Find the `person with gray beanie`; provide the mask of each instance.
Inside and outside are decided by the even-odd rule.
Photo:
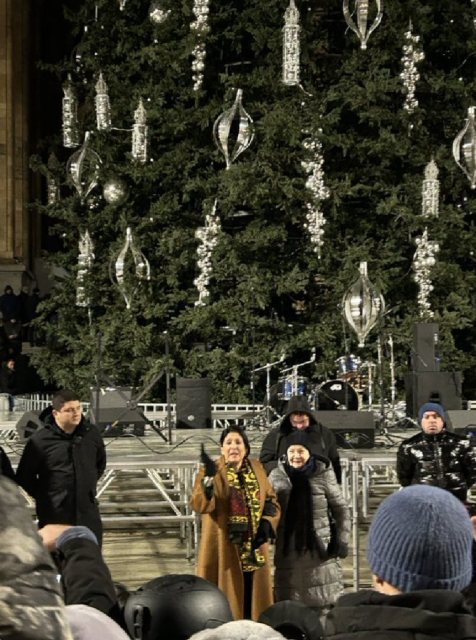
[[[399,490],[384,501],[375,514],[368,536],[367,558],[372,574],[374,590],[366,590],[342,596],[326,619],[326,639],[355,640],[371,638],[375,640],[461,640],[476,639],[476,619],[471,613],[461,592],[472,580],[472,548],[474,537],[473,525],[464,506],[450,493],[434,486],[416,485]]]
[[[439,487],[450,492],[463,502],[466,502],[468,489],[476,482],[476,454],[468,438],[446,430],[446,412],[442,405],[430,402],[423,405],[419,412],[419,419],[421,426],[421,432],[401,443],[397,453],[397,473],[400,484],[405,487],[414,484],[425,484]]]
[[[215,629],[209,629],[201,631],[191,636],[190,640],[286,640],[283,635],[269,626],[258,622],[246,620],[239,620],[226,623]]]

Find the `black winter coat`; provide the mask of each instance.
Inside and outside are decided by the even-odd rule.
[[[402,486],[408,486],[412,484],[426,484],[439,487],[448,491],[464,502],[467,497],[467,491],[476,481],[476,454],[468,438],[449,432],[445,429],[436,435],[429,435],[422,432],[402,442],[397,453],[397,473],[399,481]]]
[[[418,591],[396,595],[387,595],[370,590],[343,595],[327,616],[325,628],[327,640],[465,640],[476,639],[476,619],[465,605],[464,597],[458,592],[446,590],[436,590]]]
[[[310,425],[304,432],[309,436],[310,444],[314,447],[312,452],[330,460],[339,485],[341,483],[342,473],[339,455],[335,436],[333,432],[319,423],[316,412],[310,409],[307,404],[307,400],[301,400],[301,397],[295,397],[290,400],[287,406],[287,411],[279,427],[270,431],[264,439],[260,453],[259,460],[269,473],[278,466],[278,460],[287,452],[286,437],[291,434],[294,430],[289,418],[293,412],[298,411],[305,413],[310,416]]]
[[[16,477],[18,484],[35,499],[40,528],[48,524],[66,524],[87,526],[94,532],[100,544],[102,540],[102,526],[96,496],[97,483],[106,468],[106,455],[103,440],[97,429],[83,418],[72,434],[67,434],[55,423],[50,407],[39,418],[44,421],[44,427],[33,434],[26,444],[18,466]]]

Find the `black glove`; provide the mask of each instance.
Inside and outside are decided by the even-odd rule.
[[[327,549],[329,557],[335,557],[345,559],[348,555],[348,544],[340,541],[336,539],[329,544]]]
[[[210,477],[215,476],[216,472],[216,467],[215,463],[206,452],[203,443],[201,445],[201,450],[200,461],[205,467],[205,476]]]
[[[257,532],[255,538],[253,542],[253,549],[257,549],[271,538],[275,538],[275,534],[272,526],[269,521],[265,519],[261,519],[258,526]]]

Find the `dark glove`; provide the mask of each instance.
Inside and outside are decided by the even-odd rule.
[[[201,445],[201,450],[200,461],[205,467],[205,476],[210,477],[215,476],[216,472],[216,466],[214,462],[206,452],[203,443]]]
[[[275,534],[272,526],[269,521],[265,519],[261,519],[258,526],[257,532],[255,538],[253,542],[253,549],[257,549],[271,538],[275,538]]]
[[[348,555],[348,544],[337,540],[333,540],[328,546],[328,557],[335,557],[345,559]]]

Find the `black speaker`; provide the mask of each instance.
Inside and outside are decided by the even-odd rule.
[[[413,339],[412,372],[438,372],[440,369],[440,362],[438,350],[439,340],[439,325],[436,323],[417,323],[413,325]]]
[[[375,443],[375,420],[373,412],[363,411],[318,411],[317,416],[320,423],[333,431],[336,437],[337,445],[342,448],[350,449],[359,448],[372,448]]]
[[[436,402],[442,405],[446,411],[451,410],[460,410],[462,405],[461,396],[461,372],[434,372],[432,373],[416,373],[405,375],[406,399],[406,407],[407,415],[414,417],[418,416],[419,408],[424,404],[428,402]]]
[[[446,424],[449,431],[452,431],[458,434],[465,435],[472,438],[476,436],[476,410],[449,410],[446,414]]]
[[[43,428],[43,424],[40,420],[39,417],[43,410],[32,410],[24,413],[20,419],[16,424],[16,430],[21,441],[28,438],[39,429]]]
[[[132,388],[128,387],[120,387],[116,388],[101,388],[98,395],[96,388],[91,388],[90,405],[90,410],[88,416],[90,422],[98,427],[104,437],[116,437],[122,435],[135,435],[144,436],[146,419],[140,409],[128,409],[128,404],[132,399]]]
[[[177,396],[176,411],[177,428],[190,429],[212,428],[211,405],[212,384],[210,379],[200,379],[176,378],[176,385]]]

